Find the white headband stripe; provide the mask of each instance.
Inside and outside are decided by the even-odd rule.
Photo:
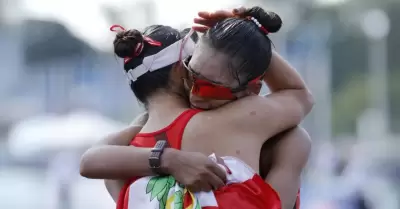
[[[192,55],[195,47],[195,43],[190,37],[185,40],[185,38],[180,40],[158,52],[158,53],[144,58],[142,64],[133,69],[128,70],[126,74],[129,80],[133,82],[137,80],[141,76],[148,72],[152,72],[177,62],[182,59],[184,59]],[[184,45],[182,49],[181,58],[180,55],[181,46],[184,41]]]

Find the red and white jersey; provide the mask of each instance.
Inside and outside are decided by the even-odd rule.
[[[192,193],[179,184],[172,176],[165,176],[161,177],[157,176],[144,177],[136,179],[126,188],[127,190],[118,202],[117,208],[122,209],[281,209],[281,203],[278,195],[274,189],[269,185],[251,168],[239,159],[232,157],[222,157],[226,166],[221,165],[227,172],[227,185],[213,192],[206,192]],[[216,157],[212,154],[210,158],[216,161]]]

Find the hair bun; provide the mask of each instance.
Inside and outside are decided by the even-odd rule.
[[[279,31],[282,26],[283,23],[280,17],[276,13],[272,12],[267,12],[260,7],[256,6],[251,8],[246,11],[246,16],[250,16],[256,18],[261,25],[267,29],[269,33],[274,33]]]
[[[139,31],[135,29],[130,30],[118,32],[115,38],[113,43],[114,47],[114,52],[117,56],[121,58],[132,57],[135,53],[135,51],[139,43],[142,43],[144,40],[144,38],[140,31]]]

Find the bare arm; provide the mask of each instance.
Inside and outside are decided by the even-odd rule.
[[[94,160],[98,160],[96,154],[93,154],[93,150],[104,145],[111,145],[128,146],[137,133],[139,133],[142,127],[147,121],[148,117],[148,113],[143,113],[135,118],[135,119],[131,124],[132,126],[122,131],[112,134],[108,136],[98,144],[94,146],[94,147],[90,149],[83,155],[81,165],[80,171],[82,176],[87,176],[94,175],[93,173],[99,172],[94,165],[99,164]],[[117,180],[105,179],[105,185],[110,195],[116,203],[118,199],[120,191],[125,184],[125,180]]]
[[[268,173],[265,180],[278,192],[282,203],[282,209],[292,209],[295,204],[300,185],[300,179],[302,171],[306,164],[311,150],[311,140],[307,132],[303,128],[297,127],[278,135],[279,139],[272,149],[273,153],[272,164],[270,168],[267,164],[266,167]]]
[[[106,138],[107,144],[110,145],[128,146],[136,134],[140,132],[142,126],[135,126],[128,128],[128,130],[123,131],[118,134],[115,134],[110,136]],[[126,181],[122,180],[118,180],[106,179],[104,181],[106,188],[110,195],[113,199],[115,203],[117,203],[121,189],[122,189]],[[138,123],[134,123],[132,124],[136,124]]]
[[[81,175],[85,177],[99,179],[120,179],[125,180],[135,176],[148,176],[155,175],[148,166],[148,159],[151,153],[151,148],[142,148],[130,146],[100,145],[89,149],[83,156],[81,162]],[[186,152],[168,148],[165,149],[161,158],[161,168],[163,173],[174,176],[176,180],[184,185],[190,190],[194,192],[203,191],[209,191],[213,188],[221,188],[226,180],[226,173],[217,163],[213,162],[210,158],[203,154],[194,152]],[[115,201],[118,199],[119,193],[124,183],[120,182],[116,183],[111,181],[107,181],[108,189]],[[128,128],[120,133],[121,136],[130,136],[135,135],[132,130]],[[117,133],[114,137],[118,137]]]
[[[130,143],[137,133],[139,133],[141,129],[147,121],[148,117],[148,113],[146,112],[136,117],[129,127],[119,132],[111,134],[108,136],[98,144],[93,146],[95,147],[101,145],[112,145],[129,146]]]
[[[313,105],[313,98],[301,77],[284,59],[274,51],[270,66],[267,72],[264,80],[273,92],[265,97],[255,96],[249,96],[241,99],[217,109],[214,111],[209,111],[205,114],[214,114],[211,115],[216,123],[223,124],[236,131],[246,133],[254,134],[256,138],[263,140],[268,139],[277,134],[283,131],[298,125],[311,110]],[[230,121],[229,125],[222,121]],[[265,124],[268,124],[268,128],[265,128]]]
[[[274,50],[273,52],[270,65],[268,69],[264,78],[264,81],[270,89],[272,93],[277,92],[283,90],[307,90],[307,86],[297,71],[285,60],[276,52]]]

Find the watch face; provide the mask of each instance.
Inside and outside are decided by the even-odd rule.
[[[152,151],[149,159],[155,159],[159,157],[159,152],[157,151]]]

